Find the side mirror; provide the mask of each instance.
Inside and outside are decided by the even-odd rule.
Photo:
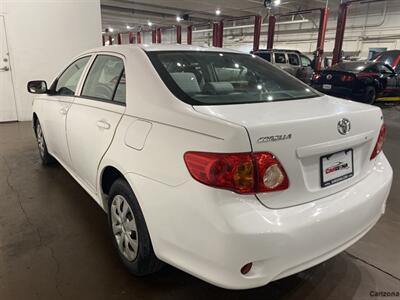
[[[47,85],[46,81],[40,80],[36,80],[38,81],[29,81],[27,85],[28,92],[34,94],[44,94],[48,92]]]

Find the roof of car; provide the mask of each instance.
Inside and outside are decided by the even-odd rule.
[[[117,52],[125,52],[135,48],[137,49],[141,49],[147,52],[158,51],[204,51],[213,52],[236,53],[244,53],[239,51],[225,48],[209,47],[190,45],[166,44],[126,44],[122,45],[115,45],[99,47],[94,49],[88,50],[87,53],[94,52],[114,51]]]

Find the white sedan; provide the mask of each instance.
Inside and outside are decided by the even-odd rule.
[[[49,86],[43,81],[30,81],[27,90],[38,95],[33,102],[33,121],[41,158],[45,165],[57,160],[79,183],[108,214],[110,231],[116,249],[123,263],[134,275],[145,275],[158,270],[165,262],[218,286],[233,289],[254,288],[314,266],[339,253],[357,241],[373,227],[383,213],[392,182],[392,169],[382,151],[385,129],[381,110],[376,107],[323,95],[258,57],[229,50],[186,46],[125,46],[100,47],[78,56]]]

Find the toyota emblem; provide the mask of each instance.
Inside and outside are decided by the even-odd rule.
[[[333,78],[332,74],[328,74],[326,77],[327,80],[331,80]]]
[[[340,120],[339,121],[337,127],[338,132],[342,135],[346,135],[351,129],[351,123],[348,119],[344,118]]]

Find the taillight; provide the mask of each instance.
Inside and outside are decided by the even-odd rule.
[[[321,76],[321,74],[319,73],[313,73],[312,80],[318,80]]]
[[[347,82],[352,81],[353,81],[354,78],[353,75],[347,74],[345,74],[341,76],[341,81]]]
[[[386,132],[386,128],[384,124],[383,124],[380,130],[376,145],[375,146],[370,158],[371,160],[375,158],[382,150],[384,142]]]
[[[230,154],[198,152],[187,152],[184,156],[184,160],[191,175],[194,179],[209,186],[231,190],[235,192],[243,194],[275,191],[287,189],[289,185],[289,181],[283,167],[273,154],[267,152],[259,153],[236,153]]]

